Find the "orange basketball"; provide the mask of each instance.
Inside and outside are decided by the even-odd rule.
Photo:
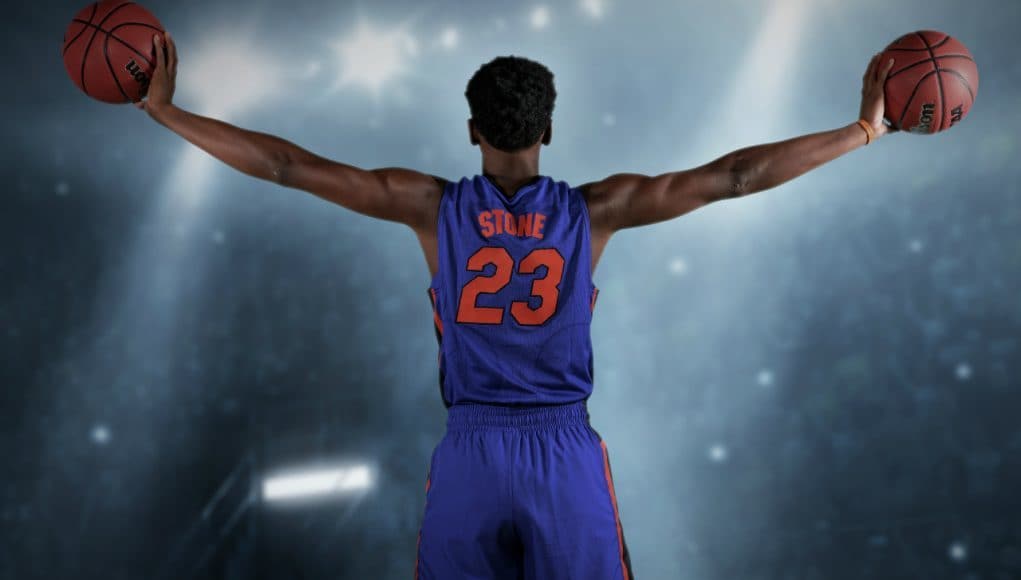
[[[137,3],[123,0],[103,0],[85,7],[74,16],[64,36],[63,57],[66,69],[73,82],[86,94],[103,102],[114,103],[138,102],[146,94],[150,78],[156,64],[152,36],[165,32],[160,23],[150,12]]]
[[[886,117],[895,127],[908,132],[920,134],[932,134],[948,129],[965,118],[973,104],[977,93],[979,78],[976,64],[970,52],[961,42],[942,32],[924,30],[907,34],[897,39],[885,49],[880,62],[884,64],[891,58],[895,60],[885,85],[885,97]]]

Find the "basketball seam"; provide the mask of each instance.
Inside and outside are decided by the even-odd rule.
[[[975,99],[974,93],[967,78],[964,75],[957,71],[952,69],[942,69],[942,72],[946,72],[955,76],[959,79],[969,92],[970,96],[973,102]]]
[[[933,58],[926,59],[907,66],[897,71],[890,74],[887,78],[892,78],[910,69],[926,63],[934,62],[940,59],[951,58],[963,58],[968,60],[974,62],[973,58],[967,55],[961,54],[949,54],[945,55],[940,55]]]
[[[110,29],[111,34],[119,28],[126,26],[141,26],[150,28],[158,32],[165,32],[160,28],[147,23],[140,22],[134,21],[129,22],[124,22]]]
[[[136,3],[132,1],[128,1],[118,5],[109,11],[103,18],[99,23],[101,25],[112,16],[115,12],[128,5]]]
[[[155,66],[154,62],[150,60],[148,56],[144,54],[131,45],[126,41],[115,35],[114,32],[118,29],[125,26],[141,26],[149,28],[160,33],[164,33],[164,30],[155,26],[149,24],[138,22],[126,22],[113,27],[108,33],[109,35],[117,40],[133,51],[146,61],[151,66]]]
[[[70,47],[89,27],[98,7],[98,3],[92,3],[92,11],[89,17],[89,22],[86,22],[82,29],[69,41],[65,42],[62,52],[62,56],[66,55],[67,51]],[[82,20],[75,18],[72,22],[83,22]]]
[[[132,100],[130,96],[126,92],[119,81],[117,74],[109,58],[108,49],[110,36],[108,32],[103,44],[104,57],[116,85],[127,101],[131,102]]]
[[[80,70],[80,81],[83,92],[88,93],[85,74],[87,58],[95,37],[99,29],[98,25],[89,40],[83,53]]]
[[[92,24],[88,24],[105,33],[110,37],[119,42],[145,60],[150,66],[155,65],[148,56],[139,51],[133,46],[113,33],[114,31],[123,26],[136,25],[148,27],[159,32],[163,32],[161,29],[144,23],[136,22],[129,22],[123,23],[107,31]],[[85,21],[77,20],[79,22],[83,22]]]
[[[942,79],[940,72],[940,67],[935,55],[933,49],[923,35],[919,31],[918,35],[929,50],[930,55],[933,62],[937,78],[940,103],[940,111],[941,117],[938,131],[942,131],[946,120],[946,113],[945,109],[946,105],[945,100]],[[944,42],[949,39],[949,36],[942,41]]]
[[[135,3],[130,1],[121,4],[110,10],[96,26],[95,24],[96,31],[95,29],[83,54],[81,68],[81,86],[84,93],[88,94],[85,78],[86,63],[88,55],[95,37],[99,30],[103,30],[101,27],[104,22],[117,11],[126,6]],[[91,26],[91,17],[89,23]]]
[[[886,51],[924,51],[929,50],[940,47],[948,41],[950,40],[950,36],[948,36],[936,44],[929,47],[927,43],[927,48],[887,48]]]
[[[898,121],[898,128],[903,129],[903,120],[911,103],[916,95],[919,88],[927,78],[935,74],[938,71],[934,70],[928,73],[921,78],[916,85],[905,105],[901,115]]]

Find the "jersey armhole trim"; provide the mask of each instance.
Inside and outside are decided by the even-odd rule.
[[[431,292],[433,289],[438,290],[438,282],[443,270],[443,254],[444,210],[444,206],[447,201],[449,194],[448,188],[459,187],[461,180],[457,181],[447,181],[441,194],[437,215],[436,231],[437,249],[437,268],[436,272],[431,278],[428,288]]]
[[[585,223],[585,229],[587,241],[587,252],[588,256],[587,264],[588,278],[591,289],[595,292],[599,292],[594,281],[592,241],[592,233],[591,220],[586,197],[580,188],[570,188],[578,194],[584,215]]]

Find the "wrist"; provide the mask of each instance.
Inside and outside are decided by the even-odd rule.
[[[164,123],[162,122],[174,107],[173,103],[158,103],[150,101],[147,101],[145,107],[147,112],[152,119],[160,123]]]
[[[869,122],[862,117],[850,126],[855,127],[859,133],[864,136],[866,146],[876,141],[882,134]]]

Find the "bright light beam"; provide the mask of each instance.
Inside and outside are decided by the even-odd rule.
[[[448,27],[442,31],[439,39],[439,43],[445,50],[451,50],[457,47],[460,39],[458,30],[453,27]]]
[[[793,87],[798,84],[791,81],[795,75],[800,43],[804,37],[805,22],[811,12],[809,0],[776,0],[747,50],[734,78],[728,97],[722,100],[715,113],[706,117],[714,122],[702,128],[699,146],[690,149],[701,154],[710,151],[723,152],[722,148],[731,147],[737,143],[756,142],[772,137],[776,128],[783,125]]]
[[[180,156],[169,163],[165,179],[154,193],[154,203],[136,237],[126,242],[120,264],[110,268],[99,283],[88,326],[81,331],[83,341],[64,352],[60,367],[75,369],[66,388],[73,391],[83,385],[94,393],[107,388],[110,397],[119,396],[125,388],[134,388],[145,396],[163,403],[175,403],[174,391],[165,379],[170,375],[178,336],[192,331],[179,312],[191,306],[181,300],[186,279],[201,276],[204,252],[196,246],[195,231],[203,214],[203,202],[211,187],[215,161],[203,151],[185,143]],[[249,40],[253,35],[220,38],[199,46],[191,56],[186,55],[179,79],[182,100],[202,113],[222,118],[243,112],[275,94],[284,83],[279,81],[284,69]],[[104,425],[95,427],[90,435],[97,446],[111,443],[111,430]],[[131,435],[156,440],[159,422],[151,421],[153,432]],[[61,422],[73,425],[73,417]],[[113,364],[111,353],[117,353]]]
[[[701,126],[693,147],[689,147],[677,167],[688,167],[704,163],[711,158],[750,144],[767,142],[789,136],[780,127],[789,126],[793,90],[798,84],[794,78],[797,72],[799,49],[812,8],[810,0],[774,0],[738,68],[727,96],[720,100],[712,112],[704,117],[713,121]],[[759,215],[755,204],[742,203],[729,205],[726,214],[717,212],[712,215],[733,227],[746,218]]]
[[[280,88],[288,84],[282,81],[284,67],[250,39],[255,37],[254,31],[205,41],[197,47],[193,61],[189,59],[181,70],[179,82],[181,90],[187,99],[195,101],[201,114],[221,119],[243,113],[280,93]],[[216,163],[207,153],[186,144],[184,154],[168,177],[161,216],[174,221],[182,229],[189,228],[209,187],[210,178]]]
[[[702,122],[690,144],[667,168],[678,169],[700,165],[728,151],[777,137],[773,132],[790,118],[790,97],[796,84],[790,81],[799,62],[799,47],[804,37],[804,28],[815,7],[811,0],[773,0],[765,10],[754,36],[746,45],[726,94],[699,116]],[[731,304],[753,304],[762,297],[749,295],[747,290],[761,287],[750,279],[752,268],[734,268],[728,260],[714,261],[717,256],[727,257],[726,245],[738,246],[748,243],[747,229],[739,222],[760,218],[745,199],[737,203],[727,203],[724,211],[706,209],[643,234],[641,246],[636,242],[629,247],[632,252],[644,251],[648,248],[677,248],[680,240],[700,239],[705,247],[698,250],[699,260],[690,266],[683,259],[665,260],[663,276],[656,283],[676,283],[666,276],[684,277],[690,268],[712,279],[726,279],[726,287],[716,294],[694,295],[687,307],[701,326],[712,318],[711,330],[700,334],[696,350],[707,345],[726,344],[734,330],[744,323],[744,312],[727,306]],[[661,349],[659,333],[643,333],[629,337],[626,348],[604,360],[602,395],[605,409],[629,399],[631,382],[656,380],[654,365],[640,362]],[[645,317],[640,308],[648,302],[640,300],[620,300],[613,308],[603,310],[601,317],[604,328],[630,328]],[[650,421],[638,421],[635,428],[617,432],[617,446],[640,450],[654,449],[662,434],[662,428],[649,429]],[[709,461],[721,467],[728,465],[731,450],[723,441],[710,444],[706,452]],[[676,489],[677,483],[667,469],[651,474],[646,483],[650,489]],[[676,527],[656,524],[648,532],[653,535],[677,534]],[[663,508],[683,519],[688,515],[680,504]],[[778,361],[769,368],[779,376],[783,376],[784,366]],[[616,283],[608,278],[602,291],[611,293]],[[630,246],[622,239],[614,252]],[[740,399],[750,405],[760,399],[745,397]],[[624,285],[618,285],[621,293],[630,290]],[[749,356],[769,351],[763,347]],[[616,369],[628,367],[626,374]]]
[[[258,44],[252,41],[254,32],[223,37],[215,37],[197,46],[195,59],[187,61],[181,69],[180,81],[182,92],[199,103],[199,108],[204,114],[216,117],[239,114],[276,95],[288,84],[282,81],[284,67],[270,54],[260,49]]]
[[[355,491],[360,491],[368,489],[372,486],[372,479],[369,467],[364,465],[353,466],[353,467],[304,472],[267,478],[263,481],[262,492],[263,498],[268,501],[276,501],[306,497],[312,497],[328,495],[339,495]]]
[[[601,19],[605,14],[606,7],[604,0],[581,0],[580,5],[581,9],[590,17],[594,19]]]
[[[551,16],[549,8],[544,5],[536,6],[531,12],[529,18],[532,28],[537,30],[546,28],[550,24]]]
[[[379,28],[368,22],[361,21],[351,35],[333,44],[333,48],[339,61],[339,75],[333,90],[338,90],[351,86],[367,89],[373,96],[378,97],[383,86],[388,82],[408,72],[410,60],[417,56],[418,46],[414,37],[403,27],[386,30]]]

